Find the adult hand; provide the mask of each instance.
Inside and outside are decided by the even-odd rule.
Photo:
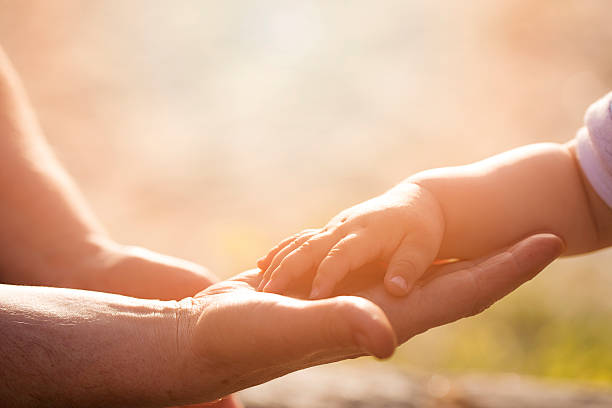
[[[182,312],[179,319],[180,347],[185,359],[183,391],[195,400],[210,400],[269,380],[302,368],[368,354],[383,358],[391,355],[398,339],[400,343],[430,328],[478,313],[534,276],[562,253],[563,241],[552,235],[536,235],[528,238],[513,246],[482,259],[432,268],[407,297],[399,298],[387,295],[380,279],[371,287],[372,269],[364,274],[370,281],[354,281],[343,289],[359,296],[344,296],[312,301],[255,291],[261,278],[258,270],[246,272],[232,279],[213,285],[197,295]],[[202,379],[202,373],[215,373],[214,378]],[[307,288],[302,288],[302,295],[307,295]]]
[[[181,299],[191,296],[217,282],[218,278],[203,267],[194,263],[154,252],[140,247],[120,245],[107,239],[98,239],[84,256],[75,258],[71,263],[77,270],[72,287],[120,294],[134,297],[167,300]],[[203,407],[216,408],[239,408],[244,407],[235,396],[229,395],[221,400],[211,403],[192,405],[191,408]]]
[[[400,345],[414,336],[435,327],[450,323],[460,319],[481,313],[494,303],[534,277],[564,251],[565,247],[561,239],[551,234],[539,234],[527,238],[512,246],[475,260],[464,261],[430,268],[423,278],[407,297],[399,298],[388,294],[381,284],[368,285],[366,281],[349,283],[343,289],[367,298],[381,307],[392,324]]]
[[[135,297],[167,300],[180,299],[191,296],[218,281],[217,277],[200,265],[181,259],[157,253],[141,247],[120,245],[110,241],[103,241],[99,246],[97,254],[87,262],[88,267],[83,273],[89,289],[120,294]],[[239,408],[244,407],[235,396],[230,395],[218,401],[190,406],[192,408],[202,407],[217,408]]]

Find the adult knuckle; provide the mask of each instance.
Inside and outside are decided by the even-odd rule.
[[[333,263],[333,264],[337,265],[337,264],[346,260],[347,249],[341,246],[337,247],[335,247],[330,250],[326,257],[327,262]]]
[[[524,266],[519,262],[518,257],[512,252],[507,250],[503,252],[502,251],[501,257],[509,264],[509,268],[513,270],[520,270],[524,269]]]
[[[481,277],[482,273],[482,266],[478,265],[474,265],[473,267],[467,270],[467,274],[470,284],[472,293],[473,293],[471,306],[467,310],[465,317],[477,315],[487,309],[492,303],[489,299],[486,292],[482,289],[482,281]]]

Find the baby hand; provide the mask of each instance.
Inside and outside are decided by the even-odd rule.
[[[258,290],[280,293],[287,288],[290,282],[316,268],[316,274],[313,281],[310,297],[316,299],[332,296],[334,287],[349,273],[372,261],[383,260],[389,265],[384,278],[385,287],[392,295],[401,296],[407,294],[415,282],[434,261],[439,250],[444,231],[444,217],[436,198],[428,191],[417,184],[403,183],[383,194],[343,211],[332,219],[324,228],[303,231],[281,242],[256,263],[264,275]]]

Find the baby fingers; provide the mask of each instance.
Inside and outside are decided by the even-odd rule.
[[[256,263],[258,268],[264,271],[269,267],[274,258],[279,252],[297,239],[304,235],[313,232],[319,231],[315,229],[306,229],[287,238],[283,240],[275,246],[264,256],[258,259]]]
[[[305,242],[317,233],[320,230],[305,230],[299,234],[288,244],[278,250],[273,257],[273,258],[269,265],[264,272],[258,288],[261,291],[267,284],[269,280],[272,273],[286,256],[299,247]]]
[[[263,290],[267,292],[279,293],[284,290],[291,281],[301,276],[316,267],[338,240],[338,231],[333,232],[328,230],[324,230],[316,234],[312,235],[298,246],[294,246],[293,250],[289,253],[275,266],[276,259],[270,268],[271,272],[268,278],[269,282],[264,283]]]
[[[384,281],[386,289],[390,294],[397,296],[404,296],[411,290],[415,283],[424,273],[434,260],[438,251],[437,241],[424,239],[421,236],[411,235],[404,238],[390,260]]]
[[[321,261],[314,279],[310,296],[313,300],[331,296],[334,288],[349,272],[375,260],[380,254],[381,249],[380,244],[381,240],[375,238],[371,235],[362,230],[355,233],[349,234],[337,243],[329,252],[325,258]]]

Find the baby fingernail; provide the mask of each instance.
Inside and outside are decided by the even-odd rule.
[[[313,287],[310,294],[310,298],[312,299],[316,299],[320,297],[321,291],[318,287]]]
[[[399,275],[392,277],[390,280],[391,283],[403,292],[406,293],[410,290],[409,289],[405,279]]]
[[[267,280],[263,279],[258,286],[257,290],[259,291],[263,291],[266,286],[267,286],[268,282]]]

